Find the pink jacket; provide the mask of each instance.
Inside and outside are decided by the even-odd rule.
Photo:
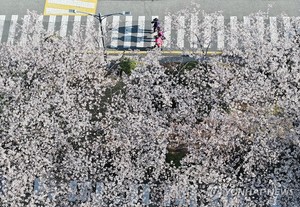
[[[161,37],[159,37],[155,39],[155,42],[158,47],[161,47],[163,43],[163,39],[162,41]]]

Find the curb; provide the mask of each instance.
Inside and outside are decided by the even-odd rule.
[[[147,51],[132,51],[124,50],[126,51],[118,50],[119,51],[113,50],[107,50],[106,53],[108,55],[144,55],[148,54],[151,50]],[[206,54],[200,51],[186,51],[174,50],[171,50],[167,51],[161,51],[161,54],[164,55],[172,55],[176,56],[181,55],[187,55],[192,54],[201,55]],[[221,55],[222,53],[222,51],[207,51],[207,55],[211,56],[214,55]]]

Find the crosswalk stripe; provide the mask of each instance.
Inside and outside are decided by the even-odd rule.
[[[224,49],[224,38],[225,40],[224,35],[224,16],[218,16],[217,19],[217,48],[220,50]]]
[[[273,44],[277,43],[278,39],[277,26],[277,18],[275,17],[271,17],[269,18],[270,24],[270,37],[271,41]]]
[[[49,17],[49,18],[47,31],[52,34],[53,32],[54,34],[55,28],[55,24],[56,16],[52,15]]]
[[[251,40],[251,35],[250,30],[251,32],[251,20],[249,16],[243,16],[243,24],[245,35],[245,42],[248,42],[248,40]]]
[[[11,20],[9,31],[8,36],[7,43],[9,44],[13,44],[15,36],[16,28],[18,17],[18,15],[12,15]]]
[[[266,38],[270,39],[273,44],[277,42],[279,38],[283,36],[283,40],[289,40],[295,33],[300,32],[300,17],[270,17],[267,19],[261,16],[252,17],[246,16],[243,17],[243,25],[238,25],[238,20],[236,16],[231,16],[229,24],[230,34],[225,33],[225,23],[224,16],[219,16],[215,18],[208,16],[204,18],[202,27],[198,29],[198,17],[192,14],[189,27],[184,24],[188,21],[184,16],[178,16],[176,20],[177,32],[172,25],[173,18],[169,16],[164,16],[162,23],[165,38],[163,48],[170,48],[176,46],[182,49],[188,46],[184,44],[187,36],[189,39],[189,48],[197,48],[198,38],[195,36],[202,33],[200,40],[204,42],[203,47],[217,48],[219,50],[224,49],[226,43],[227,47],[227,39],[229,37],[228,46],[232,47],[236,47],[238,43],[250,42],[246,40],[237,40],[239,26],[243,26],[246,35],[242,38],[250,38],[251,43],[262,42]],[[149,29],[150,25],[146,25],[146,16],[137,16],[137,31],[133,31],[133,16],[125,16],[125,30],[124,34],[118,30],[122,20],[120,16],[113,16],[112,19],[106,19],[102,20],[104,36],[110,35],[108,43],[112,48],[130,48],[134,46],[138,48],[142,48],[149,45],[145,43],[145,35],[149,35],[144,30]],[[25,46],[29,38],[28,34],[29,28],[27,24],[30,16],[26,15],[22,17],[17,15],[13,15],[9,18],[4,15],[0,15],[0,43],[5,41],[9,44],[18,43]],[[66,15],[60,18],[53,15],[45,19],[48,23],[48,27],[45,28],[48,33],[52,33],[56,30],[58,30],[60,37],[67,37],[69,21],[73,21],[73,18]],[[73,34],[79,34],[82,24],[86,23],[86,29],[83,37],[87,40],[93,35],[92,29],[95,25],[99,26],[94,17],[90,16],[80,18],[83,16],[74,16],[73,30]],[[44,16],[40,16],[35,25],[29,25],[34,28],[32,40],[37,47],[40,39],[40,32],[43,28],[43,20]],[[106,23],[112,24],[112,29],[111,33],[107,33]],[[19,33],[19,27],[17,27],[19,19],[24,19],[21,23],[21,33]],[[99,28],[99,41],[102,47],[101,33]],[[152,36],[150,45],[154,45],[154,33]],[[172,38],[175,38],[176,42],[172,43]],[[56,29],[56,24],[61,26]],[[158,18],[158,16],[152,16],[152,18]],[[295,27],[296,30],[290,30]],[[279,20],[282,24],[278,24]],[[172,28],[174,32],[172,35]]]
[[[300,17],[295,17],[295,23],[296,25],[295,26],[297,34],[300,34]]]
[[[93,41],[94,36],[93,32],[92,28],[93,30],[94,25],[95,21],[94,23],[95,18],[92,16],[87,16],[86,26],[85,33],[85,42],[87,46],[88,44],[92,39]]]
[[[124,40],[123,44],[124,48],[129,48],[131,45],[132,28],[132,16],[126,16],[125,19],[125,27]]]
[[[237,17],[235,16],[231,16],[230,19],[230,47],[234,48],[237,44],[236,33],[237,35]]]
[[[150,46],[153,47],[155,45],[155,39],[153,37],[151,42],[151,45]],[[151,21],[156,18],[159,19],[159,16],[153,16],[151,17]],[[151,28],[151,33],[153,32],[153,27]],[[156,33],[154,33],[152,35],[154,37],[156,35]],[[153,25],[152,25],[153,26]]]
[[[211,24],[212,18],[209,16],[205,16],[204,19],[204,37],[203,35],[204,41],[204,48],[210,47],[211,41]]]
[[[137,41],[136,46],[137,48],[141,48],[144,47],[144,38],[145,22],[145,16],[139,16],[138,19],[137,37]]]
[[[184,49],[184,42],[185,26],[185,17],[183,16],[178,16],[177,18],[178,24],[177,39],[177,47],[182,49],[183,47]]]
[[[105,41],[105,37],[107,34],[106,26],[107,22],[106,19],[103,19],[102,22],[102,24],[99,24],[99,34],[100,40],[99,38],[100,43],[100,47],[103,48],[104,48],[103,43],[104,40]],[[101,30],[102,28],[103,33],[102,35]],[[104,43],[105,45],[106,43],[104,41]]]
[[[66,37],[67,33],[68,21],[68,16],[65,15],[63,16],[62,17],[60,31],[60,36],[62,37]]]
[[[248,47],[247,42],[248,44],[251,40],[251,17],[245,16],[243,16],[243,24],[244,34],[245,34],[243,38],[244,38],[243,45],[246,47]]]
[[[116,48],[118,47],[119,27],[120,16],[113,16],[112,26],[111,41],[111,48]]]
[[[193,48],[197,48],[198,42],[197,36],[199,33],[198,26],[197,28],[198,22],[198,16],[194,14],[193,13],[191,17],[190,34],[190,47]]]
[[[265,28],[264,23],[264,18],[261,16],[259,16],[255,19],[257,19],[257,23],[256,27],[257,25],[258,35],[258,41],[263,42],[264,38],[264,29],[265,31],[264,26]]]
[[[33,41],[33,45],[36,47],[38,46],[41,36],[41,34],[40,33],[43,28],[43,17],[45,16],[39,16],[35,25],[34,26],[34,32],[32,40]]]
[[[0,44],[2,42],[2,38],[3,30],[4,25],[6,16],[4,15],[0,15]]]
[[[283,17],[284,33],[284,37],[287,41],[289,39],[291,34],[290,32],[291,28],[290,17]]]
[[[74,18],[73,27],[72,34],[74,37],[78,37],[80,33],[81,17],[82,16],[75,16]]]
[[[165,16],[164,21],[164,37],[165,35],[164,46],[166,48],[170,48],[171,46],[171,25],[172,27],[171,23],[172,21],[170,16]]]
[[[23,19],[22,30],[20,41],[20,45],[25,46],[27,39],[27,35],[29,23],[30,17],[29,15],[25,15]]]

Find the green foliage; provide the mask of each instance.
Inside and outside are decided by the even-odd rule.
[[[166,155],[166,162],[169,163],[174,166],[178,168],[180,165],[181,167],[181,165],[180,161],[185,157],[188,152],[184,150],[177,150],[173,151],[169,151]]]
[[[120,65],[120,67],[121,71],[127,73],[125,74],[130,75],[132,71],[136,68],[137,64],[137,61],[133,59],[125,57],[126,58],[122,58],[119,65]]]
[[[181,68],[182,69],[187,70],[191,70],[195,68],[196,68],[199,63],[200,62],[194,61],[190,61],[185,63],[184,63]]]

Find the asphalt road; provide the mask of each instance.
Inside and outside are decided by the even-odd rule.
[[[284,13],[290,16],[300,16],[300,0],[191,0],[133,0],[129,1],[125,0],[104,0],[102,1],[98,1],[98,10],[102,13],[109,13],[117,11],[131,11],[133,15],[137,15],[138,16],[143,15],[147,16],[152,15],[164,16],[168,11],[174,13],[184,8],[188,7],[192,7],[191,4],[192,1],[200,5],[203,10],[208,13],[212,12],[221,11],[225,17],[234,16],[240,18],[259,11],[269,12],[270,16],[275,16]]]
[[[279,14],[284,13],[290,16],[300,16],[300,0],[193,0],[193,2],[201,5],[201,9],[208,13],[222,10],[225,17],[234,16],[240,17],[249,15],[251,13],[261,11],[265,12],[269,11],[270,16],[275,16]],[[97,8],[97,12],[100,12],[104,14],[122,11],[131,11],[133,16],[151,16],[156,15],[161,16],[165,16],[166,12],[175,12],[187,7],[191,7],[191,0],[98,0]],[[25,15],[27,10],[34,10],[39,13],[43,13],[46,0],[0,0],[0,15]],[[272,5],[271,9],[268,5]]]
[[[300,0],[98,0],[46,0],[28,0],[0,0],[0,42],[15,42],[16,33],[16,22],[20,23],[28,10],[43,14],[45,10],[45,5],[52,5],[51,11],[56,11],[58,15],[63,11],[69,15],[70,5],[76,4],[78,9],[86,9],[82,11],[105,14],[115,13],[123,11],[130,11],[131,15],[126,17],[122,16],[116,16],[107,18],[107,23],[105,28],[107,32],[106,47],[119,50],[126,49],[147,49],[154,45],[153,38],[151,34],[151,21],[154,16],[158,16],[163,23],[166,39],[164,43],[164,48],[169,49],[180,49],[198,48],[194,45],[195,40],[191,40],[189,35],[193,29],[184,28],[187,23],[187,19],[183,19],[179,14],[177,19],[180,23],[180,29],[171,27],[171,18],[166,18],[168,12],[173,14],[185,8],[194,8],[195,6],[191,4],[192,1],[200,6],[200,10],[204,10],[207,13],[220,11],[224,17],[218,21],[221,25],[220,29],[222,29],[222,25],[227,25],[236,21],[245,21],[249,14],[260,12],[269,13],[266,16],[272,17],[284,14],[289,17],[300,17]],[[44,28],[52,32],[57,32],[62,36],[72,34],[74,27],[75,21],[84,27],[87,21],[87,17],[76,16],[79,18],[58,16],[43,16]],[[219,32],[212,33],[208,26],[206,32],[201,38],[202,44],[209,46],[211,50],[222,50],[224,47],[224,32],[218,33]],[[272,19],[274,23],[284,20],[280,17],[276,19]],[[70,4],[62,6],[56,3]],[[285,19],[285,23],[289,23],[290,19]],[[267,22],[272,21],[268,17]],[[260,29],[265,29],[260,26]]]

